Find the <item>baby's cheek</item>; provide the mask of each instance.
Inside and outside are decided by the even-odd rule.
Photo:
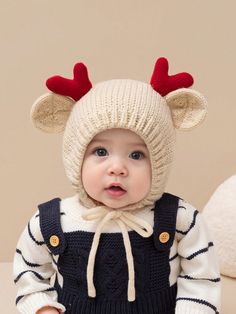
[[[141,200],[145,197],[146,197],[150,190],[150,181],[142,180],[141,180],[139,184],[138,183],[134,190],[134,196],[136,197],[137,201]]]
[[[83,186],[87,193],[89,193],[89,191],[92,186],[91,185],[92,179],[92,175],[91,168],[87,165],[89,164],[85,163],[82,168],[82,176],[81,174],[82,182]]]

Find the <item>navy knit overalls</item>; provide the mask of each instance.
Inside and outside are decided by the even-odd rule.
[[[122,233],[102,233],[96,257],[94,272],[94,282],[96,289],[96,298],[88,298],[86,273],[88,258],[93,239],[94,232],[78,231],[63,233],[60,222],[60,199],[58,198],[43,204],[39,205],[40,215],[40,225],[44,240],[53,255],[59,255],[57,266],[60,273],[63,277],[63,287],[60,287],[56,279],[55,288],[58,294],[58,301],[66,307],[66,313],[75,314],[174,314],[177,289],[176,284],[170,287],[169,280],[170,269],[169,262],[169,253],[174,239],[179,198],[173,195],[165,193],[160,200],[155,203],[154,214],[154,234],[148,238],[144,238],[134,231],[129,232],[130,239],[134,261],[136,298],[134,302],[127,302],[128,269]],[[49,240],[52,235],[58,235],[60,243],[57,247],[51,246]],[[158,236],[165,231],[171,236],[167,243],[161,243]]]

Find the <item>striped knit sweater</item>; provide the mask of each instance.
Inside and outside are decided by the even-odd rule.
[[[216,257],[213,244],[200,213],[189,204],[180,199],[177,217],[175,238],[171,248],[169,257],[170,269],[169,281],[171,286],[177,282],[178,287],[175,314],[208,314],[219,313],[220,307],[220,276]],[[38,211],[31,219],[22,234],[18,242],[14,260],[14,274],[15,282],[18,288],[16,303],[20,313],[29,314],[35,314],[37,310],[44,306],[53,306],[65,312],[65,309],[63,305],[57,302],[57,293],[53,287],[53,278],[56,273],[60,285],[63,286],[63,279],[57,269],[57,262],[58,256],[52,256],[49,252],[45,244],[40,229]],[[69,232],[81,230],[95,233],[97,222],[84,220],[82,217],[86,210],[78,201],[78,195],[61,200],[61,223],[63,232]],[[154,213],[150,208],[145,208],[137,212],[137,216],[145,220],[153,226]],[[110,221],[104,228],[103,233],[120,232],[119,228],[116,223]]]

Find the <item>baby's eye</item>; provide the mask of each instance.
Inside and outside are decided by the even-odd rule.
[[[95,155],[100,156],[101,157],[109,155],[108,154],[107,150],[104,148],[98,148],[94,150]]]
[[[139,151],[134,151],[136,152],[132,152],[130,155],[131,158],[137,160],[141,159],[145,156],[144,155],[143,153]]]

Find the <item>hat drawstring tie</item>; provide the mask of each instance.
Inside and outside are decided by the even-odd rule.
[[[87,220],[92,220],[101,219],[97,227],[93,240],[91,249],[89,255],[87,269],[87,275],[88,295],[91,297],[96,297],[96,290],[93,281],[95,259],[98,246],[103,227],[108,221],[114,220],[119,226],[121,230],[124,244],[125,248],[126,256],[128,267],[128,301],[133,302],[135,299],[135,283],[134,264],[132,252],[131,245],[128,232],[127,227],[129,227],[135,231],[143,237],[149,237],[153,232],[153,228],[147,222],[142,219],[136,217],[129,212],[118,210],[111,210],[104,206],[100,206],[89,210],[89,212],[83,215],[83,218]]]

